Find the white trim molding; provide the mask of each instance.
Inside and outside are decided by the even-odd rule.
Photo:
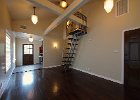
[[[53,66],[43,67],[41,68],[47,68],[45,69],[49,68],[52,68],[57,67],[62,65],[51,65]]]
[[[99,75],[94,73],[83,70],[82,70],[78,68],[71,68],[85,73],[86,73],[97,77],[102,78],[106,80],[108,80],[116,83],[123,84],[122,82],[108,77],[102,76],[104,75]]]
[[[121,77],[121,83],[124,84],[124,37],[125,39],[124,34],[127,30],[128,31],[138,29],[140,28],[140,26],[136,27],[132,27],[127,29],[122,30],[122,45],[121,43],[122,47],[122,53],[121,51],[122,58],[122,64]]]
[[[124,85],[124,32],[126,31],[123,31],[122,34],[122,50],[121,54],[122,60],[121,58],[122,62],[121,65],[122,63],[121,74],[121,81]]]

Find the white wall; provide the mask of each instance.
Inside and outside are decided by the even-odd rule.
[[[0,98],[5,89],[8,83],[9,78],[11,75],[13,71],[15,65],[14,62],[14,58],[15,52],[14,54],[15,39],[13,33],[9,32],[11,33],[9,33],[11,37],[11,54],[12,66],[7,73],[5,73],[6,69],[5,70],[6,66],[5,67],[6,59],[5,49],[6,33],[6,29],[9,30],[11,30],[11,17],[10,17],[8,9],[6,4],[6,0],[0,0],[0,84],[2,84],[2,87],[0,87]]]
[[[34,44],[34,64],[38,64],[39,62],[39,47],[43,44],[41,43],[43,42],[34,40],[33,42],[29,42],[28,39],[22,39],[16,38],[16,65],[19,66],[23,65],[23,50],[22,45],[25,44]]]
[[[62,43],[63,39],[63,29],[60,24],[60,26],[59,27],[55,29],[51,32],[48,35],[44,36],[44,61],[43,66],[46,67],[51,66],[60,65],[62,60],[61,61],[62,57],[62,52],[63,44],[62,46],[63,42]],[[12,29],[17,32],[25,32],[29,34],[34,34],[38,35],[43,36],[45,30],[51,23],[56,17],[56,16],[52,17],[46,17],[46,19],[39,19],[39,22],[35,25],[32,23],[30,19],[14,20],[12,22]],[[58,49],[54,49],[52,46],[53,41],[54,42],[57,42],[59,47]],[[21,60],[19,61],[17,61],[17,65],[21,65],[22,64],[22,60],[20,58],[18,58],[18,55],[20,55],[19,57],[21,56],[21,53],[17,54],[17,59],[19,59]],[[20,26],[21,25],[26,25],[27,27],[28,28],[24,30],[19,28]]]
[[[61,65],[62,61],[63,44],[64,42],[63,38],[64,26],[64,25],[62,24],[60,25],[44,37],[44,61],[43,59],[44,63],[44,67],[48,67],[57,65]],[[53,47],[53,43],[57,43],[58,45],[58,47],[56,48]]]
[[[45,30],[51,23],[56,17],[51,17],[51,18],[46,16],[46,18],[44,19],[39,19],[38,23],[34,25],[29,17],[29,19],[24,19],[12,20],[12,29],[16,32],[24,32],[30,34],[35,34],[40,36],[44,35],[44,32]],[[22,29],[21,30],[20,25],[24,25],[28,28],[26,29]]]
[[[129,4],[130,9],[129,13],[119,17],[116,17],[115,12],[115,7],[114,7],[112,12],[108,14],[105,11],[103,7],[104,3],[104,0],[95,0],[97,1],[92,1],[89,3],[84,7],[83,8],[83,12],[87,15],[88,19],[88,34],[82,37],[77,56],[74,66],[76,68],[86,71],[112,79],[121,82],[119,81],[123,82],[123,60],[122,55],[123,57],[123,50],[122,52],[123,46],[123,31],[138,27],[140,28],[140,19],[139,21],[140,15],[139,10],[140,8],[139,3],[140,5],[140,0],[129,0],[130,6]]]
[[[11,20],[8,10],[6,3],[6,1],[4,0],[0,0],[0,68],[2,64],[3,65],[5,66],[5,52],[3,51],[5,51],[4,47],[5,45],[6,33],[6,29],[10,30],[11,28]],[[1,67],[0,69],[1,71]]]
[[[60,26],[56,28],[48,34],[44,36],[44,62],[43,66],[46,67],[58,65],[60,65],[62,61],[62,57],[63,41],[63,37],[64,25],[62,24],[60,25],[58,25]],[[56,16],[52,17],[46,17],[46,19],[39,19],[39,22],[35,25],[32,23],[30,19],[14,20],[12,22],[12,29],[17,32],[25,32],[30,34],[34,34],[38,35],[43,36],[45,30],[51,23],[56,17]],[[56,49],[53,48],[53,42],[57,42],[58,44],[58,48]],[[20,25],[26,25],[27,27],[27,29],[25,30],[19,28]],[[20,64],[22,63],[20,59]]]

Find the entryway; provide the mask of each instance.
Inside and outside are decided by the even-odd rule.
[[[136,90],[140,90],[140,27],[139,29],[131,30],[125,32],[124,35],[124,84],[126,88],[132,88]]]
[[[15,49],[16,53],[16,68],[19,69],[23,69],[25,66],[25,69],[29,69],[27,68],[28,66],[30,70],[31,68],[32,69],[34,65],[35,69],[37,65],[38,67],[38,65],[43,67],[43,37],[38,35],[24,33],[22,32],[18,32],[16,33],[15,31],[16,39],[16,51]],[[22,68],[19,68],[20,67]]]

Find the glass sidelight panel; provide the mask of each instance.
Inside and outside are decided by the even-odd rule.
[[[10,69],[11,65],[11,40],[9,35],[7,33],[6,36],[6,72]]]

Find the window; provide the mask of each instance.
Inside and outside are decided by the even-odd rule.
[[[10,69],[11,65],[11,40],[9,35],[7,33],[6,36],[6,72]]]
[[[24,45],[24,54],[33,54],[33,45],[31,44],[26,44],[28,45]]]

